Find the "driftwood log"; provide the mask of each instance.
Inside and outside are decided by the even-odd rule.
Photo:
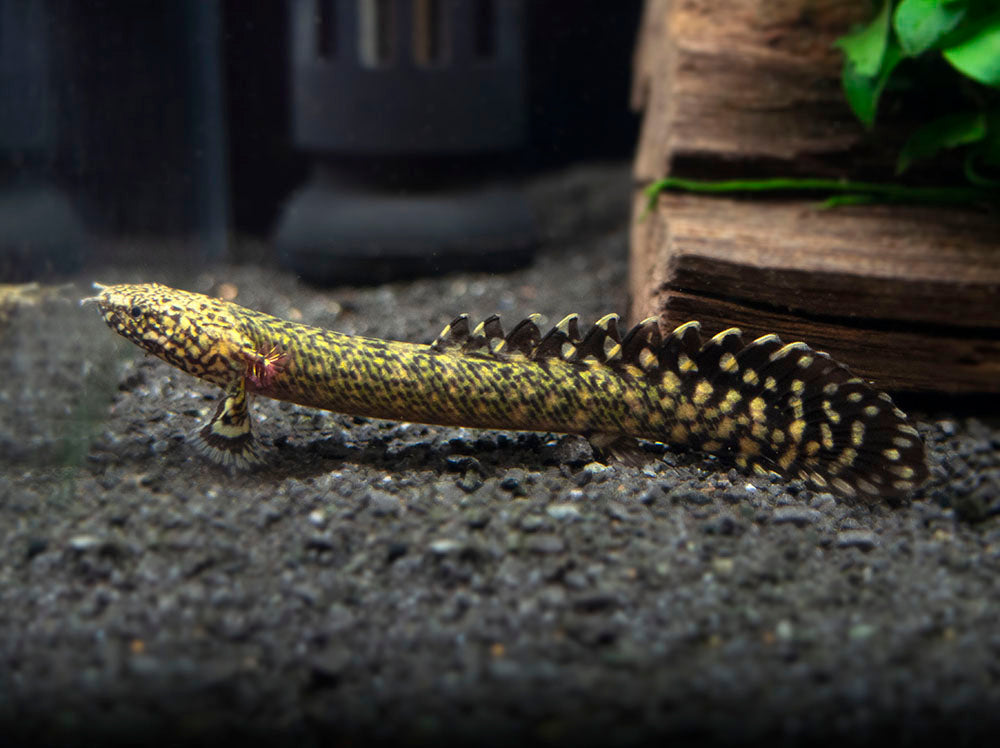
[[[631,251],[631,316],[635,320],[658,313],[667,329],[690,319],[700,319],[709,333],[737,325],[751,335],[775,331],[788,340],[804,340],[844,361],[860,374],[892,389],[958,392],[1000,392],[1000,213],[967,209],[890,206],[853,206],[820,211],[815,197],[749,199],[666,194],[646,216],[642,186],[662,176],[716,177],[812,176],[891,179],[895,150],[870,138],[849,112],[839,88],[840,59],[831,42],[861,18],[867,4],[846,0],[647,0],[636,59],[633,101],[645,111],[635,170],[637,181]]]

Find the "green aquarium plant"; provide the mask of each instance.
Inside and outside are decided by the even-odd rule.
[[[669,178],[653,182],[647,192],[651,207],[662,190],[669,189],[705,192],[813,191],[826,194],[825,207],[848,203],[879,202],[995,203],[1000,195],[1000,0],[883,0],[874,4],[872,19],[836,41],[844,56],[842,80],[845,97],[858,119],[869,129],[875,128],[879,107],[890,94],[895,101],[913,104],[919,121],[908,135],[896,159],[896,173],[903,174],[916,162],[929,160],[947,150],[962,149],[966,186],[915,187],[898,184],[796,178],[713,182]]]
[[[838,40],[837,45],[844,53],[843,88],[849,104],[860,121],[870,128],[874,126],[879,104],[889,85],[894,84],[901,95],[914,94],[929,102],[942,102],[944,106],[910,135],[897,158],[897,172],[903,173],[916,161],[936,156],[941,150],[964,147],[966,175],[973,184],[1000,185],[981,173],[1000,169],[1000,3],[995,0],[884,0],[872,21]]]

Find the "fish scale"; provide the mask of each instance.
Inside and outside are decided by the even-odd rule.
[[[103,285],[94,299],[109,326],[144,349],[192,375],[221,386],[226,391],[213,419],[198,432],[198,447],[210,457],[227,465],[248,466],[263,461],[253,430],[246,396],[253,394],[353,415],[455,426],[584,434],[598,444],[624,444],[638,438],[729,456],[739,467],[804,479],[822,489],[867,499],[904,497],[927,478],[924,443],[904,412],[841,364],[801,343],[783,344],[776,335],[765,335],[746,345],[738,328],[726,330],[703,343],[697,322],[685,323],[664,337],[655,318],[647,319],[621,336],[617,315],[606,315],[581,336],[576,315],[569,315],[543,336],[533,314],[506,334],[495,314],[471,330],[467,314],[455,318],[430,346],[353,336],[284,320],[215,298],[155,284]]]

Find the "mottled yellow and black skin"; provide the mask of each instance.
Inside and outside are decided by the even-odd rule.
[[[205,451],[220,462],[241,465],[260,461],[247,407],[247,392],[328,410],[371,417],[455,426],[576,433],[606,439],[636,437],[731,456],[739,466],[801,477],[841,495],[894,498],[907,494],[927,477],[923,445],[916,430],[885,394],[876,392],[838,363],[800,343],[785,345],[773,334],[745,345],[735,327],[702,344],[697,323],[687,323],[662,340],[655,320],[645,320],[622,339],[614,314],[604,318],[582,337],[571,314],[543,338],[533,319],[525,320],[506,336],[494,317],[470,332],[466,316],[458,317],[431,346],[358,337],[286,321],[214,298],[153,284],[106,286],[95,299],[107,323],[126,338],[190,374],[223,387],[227,393],[211,423],[200,431]]]

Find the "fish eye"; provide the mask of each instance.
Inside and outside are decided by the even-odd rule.
[[[130,310],[130,316],[134,318],[138,318],[142,315],[142,311],[141,307],[137,306],[133,306]]]

